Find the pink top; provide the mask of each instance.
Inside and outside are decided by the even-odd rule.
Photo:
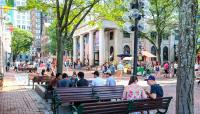
[[[147,98],[147,96],[144,90],[141,86],[138,85],[133,83],[133,84],[127,86],[124,91],[123,95],[123,99],[128,100],[139,99],[143,99]]]
[[[164,65],[164,69],[168,69],[169,67],[169,66],[166,62]]]

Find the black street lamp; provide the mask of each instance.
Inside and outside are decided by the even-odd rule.
[[[140,9],[141,10],[147,7],[148,1],[149,0],[129,0],[125,1],[124,5],[128,10],[130,12],[126,12],[122,18],[123,18],[123,20],[127,23],[125,23],[123,28],[126,32],[130,33],[130,32],[134,31],[134,49],[133,54],[134,58],[133,65],[133,76],[137,76],[137,69],[138,53],[138,40],[140,33],[141,32],[145,32],[147,30],[147,26],[144,22],[140,21],[144,16],[144,14],[140,13]]]

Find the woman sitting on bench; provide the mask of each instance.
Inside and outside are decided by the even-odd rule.
[[[140,86],[137,84],[138,80],[139,79],[135,76],[131,76],[129,82],[129,84],[125,89],[123,93],[123,99],[126,100],[130,100],[143,99],[147,98],[147,94],[146,94],[144,89]],[[130,113],[133,114],[144,114],[144,112],[133,112],[135,113]]]
[[[140,86],[137,84],[138,80],[137,77],[133,76],[131,78],[130,76],[129,84],[125,89],[123,95],[123,99],[128,100],[140,99],[144,99],[147,98],[147,94],[146,94],[144,89]]]

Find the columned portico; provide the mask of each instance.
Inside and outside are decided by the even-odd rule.
[[[94,55],[93,42],[94,41],[93,36],[93,31],[90,31],[89,34],[89,65],[92,66],[94,65]]]
[[[80,35],[80,62],[83,63],[84,61],[84,46],[83,37],[84,39],[83,35]]]
[[[104,33],[104,29],[100,29],[99,32],[99,65],[103,65],[105,62],[105,40]]]
[[[77,38],[75,37],[73,37],[73,61],[76,61],[77,59]]]

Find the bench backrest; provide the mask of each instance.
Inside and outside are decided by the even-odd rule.
[[[78,114],[128,114],[128,102],[126,101],[119,101],[115,102],[103,102],[89,103],[85,103],[81,104],[78,108]]]
[[[173,97],[162,97],[164,98],[150,99],[145,99],[137,100],[129,101],[129,111],[132,112],[140,111],[153,110],[162,109],[166,109],[166,111],[167,111],[169,104],[172,98]]]
[[[75,101],[79,102],[77,101],[87,100],[89,101],[93,99],[92,89],[91,87],[87,87],[77,88],[73,87],[71,88],[58,88],[56,89],[56,93],[62,102],[63,103],[68,102]]]
[[[121,99],[123,94],[124,88],[124,86],[122,85],[118,85],[120,86],[98,86],[93,88],[94,97],[95,96],[97,96],[100,100],[115,99]]]
[[[173,97],[164,97],[162,98],[158,98],[154,100],[152,99],[143,99],[139,100],[125,101],[107,102],[103,102],[89,103],[85,103],[81,104],[78,108],[78,114],[127,114],[131,112],[138,112],[142,111],[155,110],[164,109],[164,112],[162,112],[163,114],[167,112],[169,104],[172,98]]]

